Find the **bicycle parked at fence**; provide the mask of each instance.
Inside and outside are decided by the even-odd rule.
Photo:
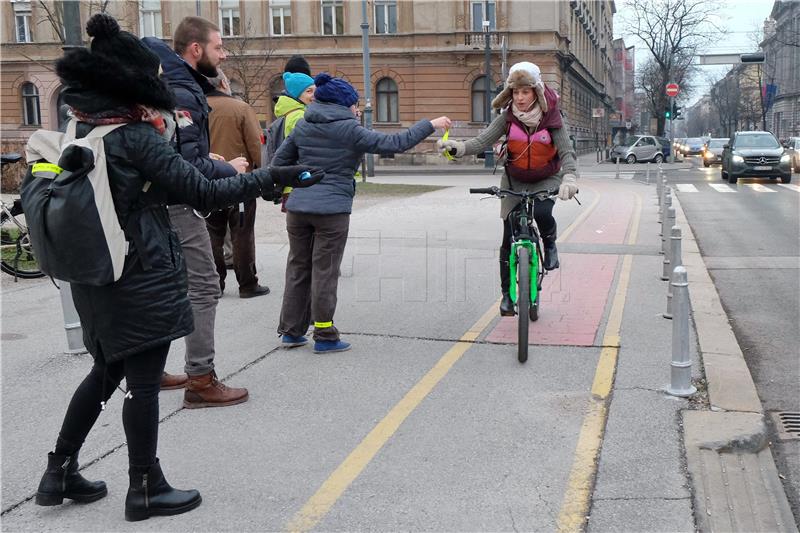
[[[40,269],[32,248],[28,231],[26,226],[21,203],[19,199],[13,201],[11,205],[0,199],[0,270],[17,278],[29,279],[43,277],[44,273]],[[15,152],[1,155],[2,167],[20,161],[23,157]]]
[[[534,200],[552,197],[558,195],[558,190],[533,192],[515,191],[494,186],[486,188],[470,188],[470,193],[479,194],[487,194],[502,198],[506,196],[516,196],[522,200],[509,216],[512,228],[511,245],[508,260],[510,271],[510,283],[509,294],[516,306],[518,321],[518,359],[520,363],[527,362],[528,355],[529,321],[536,321],[539,317],[542,283],[547,272],[543,267],[543,256],[541,238],[533,216]]]

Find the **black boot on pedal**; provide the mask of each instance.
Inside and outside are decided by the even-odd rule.
[[[510,297],[510,278],[509,261],[501,259],[499,262],[502,298],[500,305],[500,316],[514,316],[515,314],[514,304]],[[505,251],[501,249],[501,254],[505,254]]]
[[[547,236],[543,236],[544,258],[543,265],[545,270],[553,270],[559,267],[559,262],[556,244],[556,235],[554,234]]]
[[[508,292],[503,292],[500,304],[500,316],[515,316],[515,307],[512,301]]]

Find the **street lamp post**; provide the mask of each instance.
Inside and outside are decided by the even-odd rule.
[[[491,121],[491,91],[490,87],[491,75],[491,25],[488,12],[489,8],[489,0],[484,0],[484,19],[482,23],[485,35],[485,120],[487,127]],[[494,167],[494,151],[490,148],[484,154],[484,161],[486,169]]]
[[[363,113],[365,121],[365,127],[372,130],[371,79],[370,62],[369,39],[369,28],[367,11],[367,0],[362,0],[362,21],[361,25],[362,31],[362,39],[364,74],[364,92],[365,104]],[[366,171],[368,177],[374,177],[374,156],[370,153],[366,153]]]

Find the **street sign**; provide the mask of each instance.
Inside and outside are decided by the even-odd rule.
[[[666,85],[666,92],[667,96],[672,97],[674,97],[678,95],[679,91],[679,85],[675,83],[670,83]]]
[[[600,118],[604,117],[604,113],[605,109],[603,108],[592,108],[592,117],[595,118]]]

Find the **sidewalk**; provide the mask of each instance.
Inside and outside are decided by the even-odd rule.
[[[225,294],[217,315],[218,372],[229,384],[250,388],[250,402],[232,408],[183,410],[180,391],[162,391],[159,451],[167,478],[176,488],[199,487],[204,505],[188,514],[133,523],[122,521],[127,462],[120,416],[122,397],[115,394],[80,452],[86,477],[107,480],[110,496],[94,504],[39,508],[31,501],[70,394],[89,367],[89,356],[67,357],[58,294],[48,280],[2,280],[2,404],[2,529],[10,531],[266,531],[278,530],[471,531],[552,530],[631,531],[796,531],[766,443],[760,402],[685,218],[677,203],[692,304],[690,351],[693,379],[701,392],[692,399],[674,398],[663,391],[669,380],[673,324],[662,316],[666,306],[655,186],[636,181],[607,179],[597,171],[614,166],[580,158],[581,169],[593,169],[581,182],[581,202],[558,203],[562,267],[546,277],[540,320],[531,325],[531,356],[524,366],[515,361],[515,319],[497,317],[497,205],[467,193],[467,188],[494,185],[499,177],[477,173],[377,175],[375,182],[438,184],[447,188],[415,197],[390,199],[353,212],[340,285],[336,323],[354,349],[335,356],[314,356],[308,349],[282,350],[275,334],[287,250],[279,213],[260,207],[257,248],[259,275],[274,294],[246,301]],[[182,366],[183,342],[174,342],[166,370],[174,372]]]

